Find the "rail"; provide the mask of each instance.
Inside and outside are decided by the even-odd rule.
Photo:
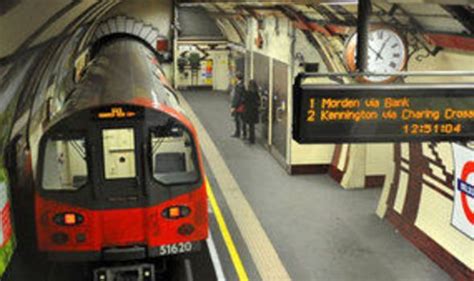
[[[387,76],[410,77],[457,77],[462,76],[460,77],[474,76],[474,71],[404,71],[402,72],[379,73],[369,72],[359,72],[347,73],[343,72],[323,73],[313,73],[309,72],[300,74],[302,78],[319,77],[348,77],[371,76]]]

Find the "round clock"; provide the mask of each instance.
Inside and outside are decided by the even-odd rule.
[[[375,73],[388,73],[402,71],[405,69],[408,57],[408,53],[405,39],[401,35],[401,34],[392,28],[387,26],[382,26],[372,26],[369,30],[367,71]],[[349,39],[346,44],[344,56],[349,71],[353,72],[357,71],[356,62],[357,33],[354,33]],[[369,83],[387,83],[392,82],[398,78],[395,76],[366,76],[358,78],[359,81]]]

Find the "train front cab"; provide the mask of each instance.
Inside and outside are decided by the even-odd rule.
[[[72,260],[125,260],[178,254],[199,250],[208,233],[206,192],[203,167],[194,129],[182,115],[173,110],[168,110],[170,114],[150,108],[134,105],[112,105],[98,108],[83,110],[55,122],[41,138],[35,200],[36,225],[39,251],[48,253],[51,259]]]

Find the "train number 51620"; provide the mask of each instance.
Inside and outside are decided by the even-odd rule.
[[[193,250],[193,244],[190,242],[187,242],[183,243],[178,243],[160,246],[160,250],[159,254],[160,256],[171,255],[180,254],[190,252]]]

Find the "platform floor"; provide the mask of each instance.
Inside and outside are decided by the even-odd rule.
[[[374,215],[381,189],[346,191],[326,175],[289,176],[262,145],[250,146],[230,136],[233,130],[233,124],[229,112],[229,99],[226,94],[206,91],[182,91],[185,101],[182,106],[192,108],[191,117],[198,127],[203,126],[206,132],[199,132],[207,165],[209,181],[247,275],[250,280],[272,280],[287,279],[269,275],[270,262],[280,261],[283,268],[277,263],[274,271],[287,274],[293,280],[450,280],[448,275],[396,232],[392,226]],[[216,221],[212,216],[211,227],[226,280],[236,280],[235,258],[230,255]],[[260,235],[258,225],[264,233],[262,237],[269,237],[270,246],[263,238],[261,247],[250,234]],[[245,200],[250,204],[251,212],[247,211]],[[254,214],[258,220],[257,225],[251,218]],[[207,142],[204,135],[208,135],[213,142]],[[235,206],[241,206],[244,214]],[[212,151],[213,145],[219,152]],[[273,251],[277,253],[277,257],[272,255]],[[239,197],[240,191],[245,198]],[[224,160],[225,164],[218,162]]]

